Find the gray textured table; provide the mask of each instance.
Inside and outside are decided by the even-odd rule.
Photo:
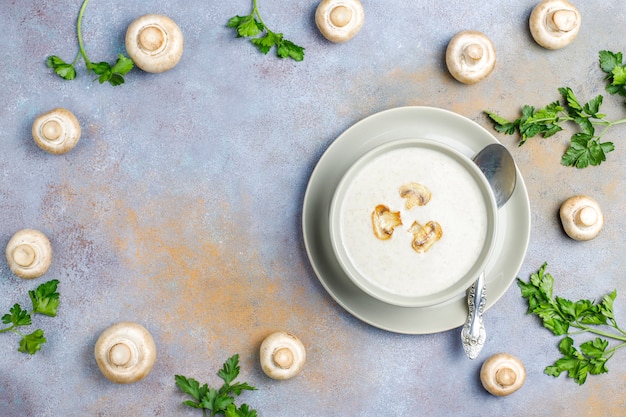
[[[621,351],[608,364],[610,372],[578,386],[570,379],[545,376],[542,369],[558,357],[557,340],[534,317],[525,315],[526,305],[514,284],[484,317],[490,339],[477,360],[467,360],[460,345],[458,329],[427,335],[396,334],[372,327],[351,316],[327,294],[312,270],[302,240],[301,213],[305,187],[319,157],[342,131],[371,114],[398,106],[417,105],[440,107],[466,116],[494,132],[482,111],[489,108],[513,119],[523,103],[541,106],[558,99],[557,87],[568,85],[586,100],[603,93],[604,81],[596,61],[599,49],[625,50],[626,16],[620,1],[578,1],[584,24],[575,42],[565,49],[550,52],[533,43],[526,23],[535,1],[453,2],[388,0],[384,2],[363,1],[367,20],[359,35],[346,44],[331,44],[319,35],[313,20],[317,1],[259,1],[266,24],[307,49],[303,63],[259,54],[246,40],[236,39],[226,23],[232,15],[249,13],[251,1],[91,1],[85,14],[83,33],[92,60],[112,60],[123,48],[124,30],[133,19],[145,13],[162,13],[174,18],[185,34],[185,52],[176,69],[156,76],[133,69],[122,87],[99,85],[78,66],[79,77],[71,83],[57,78],[45,67],[45,57],[56,53],[70,60],[76,51],[75,22],[79,0],[0,1],[1,96],[0,240],[2,248],[16,230],[28,227],[44,231],[53,243],[54,257],[49,273],[35,281],[20,280],[0,261],[0,310],[3,314],[16,302],[28,305],[28,291],[46,279],[59,278],[62,301],[57,318],[36,318],[49,340],[34,357],[17,352],[17,335],[0,334],[0,415],[5,416],[199,416],[202,412],[181,406],[184,397],[174,384],[174,373],[218,385],[217,370],[229,355],[240,353],[243,379],[259,388],[239,397],[265,416],[491,416],[618,416],[626,414],[626,362]],[[624,129],[619,127],[607,135],[617,146],[602,166],[580,170],[558,164],[571,132],[517,146],[519,137],[494,134],[510,149],[528,186],[532,223],[530,245],[519,276],[525,280],[545,262],[556,279],[557,293],[570,298],[598,298],[617,288],[617,319],[626,322],[625,258]],[[102,329],[122,320],[138,321],[152,332],[158,347],[157,365],[144,381],[118,386],[103,378],[92,357],[93,346]],[[472,87],[457,83],[446,71],[443,56],[449,38],[462,29],[477,29],[492,37],[499,59],[492,76]],[[307,347],[308,361],[301,375],[283,382],[267,379],[258,365],[258,345],[269,332],[285,329],[299,336]],[[30,125],[37,115],[60,105],[75,111],[84,129],[78,147],[64,156],[49,155],[36,147],[30,136]],[[600,202],[607,220],[599,238],[585,243],[571,241],[563,232],[557,215],[560,202],[577,192],[591,195]],[[505,398],[494,398],[483,389],[477,376],[483,360],[501,350],[522,358],[529,374],[523,390]],[[626,112],[620,98],[606,97],[603,110],[620,119]]]

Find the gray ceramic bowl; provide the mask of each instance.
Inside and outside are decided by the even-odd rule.
[[[406,307],[424,307],[444,302],[466,291],[486,266],[495,245],[497,206],[487,180],[472,160],[449,146],[429,139],[402,139],[383,144],[366,153],[351,166],[340,181],[332,199],[329,217],[331,243],[338,262],[347,275],[358,287],[371,296],[389,304]],[[384,240],[374,232],[375,218],[374,209],[381,206],[394,213],[401,223],[392,228],[388,227],[391,235]],[[431,220],[441,225],[442,235],[425,251],[419,252],[420,245],[412,245],[421,238],[420,228],[427,225]],[[399,191],[405,185],[423,184],[430,192],[430,199],[423,205],[407,205],[408,198]]]

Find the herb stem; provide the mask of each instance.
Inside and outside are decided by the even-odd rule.
[[[571,323],[572,327],[575,327],[581,330],[577,332],[570,332],[569,335],[581,334],[587,332],[612,339],[622,341],[620,342],[626,343],[626,336],[622,336],[612,333],[607,332],[591,327],[575,323]]]
[[[257,0],[253,0],[253,13],[261,24],[266,28],[266,26],[261,17],[257,6]]]
[[[88,73],[90,73],[90,69],[91,63],[87,56],[84,46],[82,35],[82,21],[85,10],[90,0],[84,0],[79,11],[77,22],[77,35],[79,46],[79,53],[83,58],[85,62],[87,69]],[[76,62],[76,61],[78,57],[73,61]]]

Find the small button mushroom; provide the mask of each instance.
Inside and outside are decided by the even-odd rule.
[[[578,9],[572,4],[565,0],[545,0],[535,6],[529,18],[529,26],[531,34],[535,41],[544,48],[553,50],[562,48],[572,43],[579,31],[581,23],[581,15]]]
[[[420,225],[416,220],[408,231],[413,234],[412,248],[418,253],[426,253],[432,246],[435,243],[442,237],[443,231],[439,223],[431,220],[424,225]]]
[[[381,204],[376,206],[371,216],[373,229],[375,235],[378,239],[385,240],[390,239],[396,227],[402,224],[400,212],[393,212],[386,206]]]
[[[511,394],[521,388],[525,382],[526,372],[524,365],[518,358],[512,355],[504,353],[498,353],[487,359],[482,365],[480,373],[480,377],[483,387],[491,394],[497,396],[505,396]]]
[[[69,110],[62,108],[56,108],[48,112],[40,115],[34,120],[32,127],[32,136],[36,144],[42,149],[53,154],[64,154],[74,148],[78,142],[81,136],[81,127],[79,122],[75,115]]]
[[[182,57],[184,45],[184,38],[181,30],[177,24],[169,17],[157,14],[146,14],[133,21],[127,29],[125,43],[127,52],[136,65],[144,71],[152,73],[160,73],[172,69]]]
[[[279,380],[283,380],[291,378],[297,375],[302,369],[306,361],[306,351],[301,341],[295,336],[283,331],[279,331],[271,334],[265,338],[260,347],[260,363],[263,371],[268,377]]]
[[[569,237],[576,240],[582,241],[594,239],[602,229],[604,221],[602,212],[598,203],[590,197],[582,195],[576,195],[566,200],[560,207],[560,217],[564,230]]]
[[[46,236],[40,231],[31,229],[22,229],[14,234],[9,241],[6,248],[6,255],[9,266],[13,273],[17,276],[26,279],[38,278],[46,273],[50,266],[52,257],[52,250],[50,242]]]
[[[324,0],[317,6],[315,17],[316,25],[323,36],[331,42],[342,43],[352,39],[360,30],[364,22],[364,10],[359,0]]]
[[[496,61],[496,54],[494,46],[488,37],[481,32],[472,30],[467,30],[458,33],[452,38],[448,45],[446,52],[446,65],[451,75],[460,82],[466,84],[474,84],[484,79],[493,71]]]
[[[156,359],[156,349],[154,340],[148,330],[139,324],[132,322],[121,322],[111,326],[101,333],[95,345],[94,353],[97,364],[103,375],[112,382],[123,384],[132,383],[140,380],[147,376],[152,369]]]
[[[401,197],[406,199],[405,206],[406,209],[409,210],[416,206],[424,206],[430,201],[432,194],[428,187],[418,183],[411,182],[401,186],[399,191]]]

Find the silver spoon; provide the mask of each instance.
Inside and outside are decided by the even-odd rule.
[[[514,161],[507,148],[500,144],[493,143],[487,146],[475,155],[473,160],[486,177],[494,195],[498,209],[502,207],[510,198],[515,188],[516,182],[516,170]],[[468,292],[468,318],[461,331],[462,345],[469,359],[475,359],[481,351],[486,339],[486,334],[482,314],[486,305],[485,271],[482,271],[477,280],[470,288]]]

